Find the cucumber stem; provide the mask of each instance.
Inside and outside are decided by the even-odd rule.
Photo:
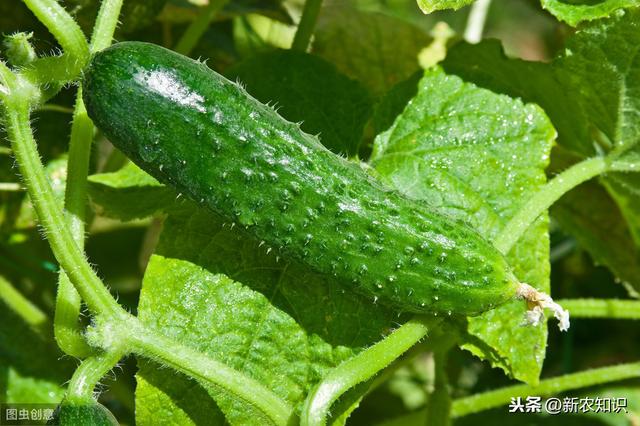
[[[68,156],[67,181],[65,193],[64,209],[68,214],[67,220],[70,231],[80,250],[84,250],[85,229],[87,202],[87,177],[89,172],[91,147],[93,141],[94,127],[88,115],[82,99],[82,84],[78,88],[72,121]],[[59,276],[54,323],[54,334],[59,347],[68,354],[82,359],[91,353],[91,348],[85,343],[82,327],[79,320],[81,305],[81,298],[65,272],[61,270]],[[101,5],[96,20],[90,45],[90,52],[96,52],[105,48],[111,44],[122,5],[122,0],[104,0]]]
[[[520,283],[516,291],[517,297],[525,299],[528,306],[528,310],[526,314],[526,322],[531,325],[536,326],[544,319],[544,309],[550,309],[553,313],[555,317],[559,322],[559,330],[566,331],[570,326],[569,312],[556,303],[549,295],[536,289],[525,283]]]
[[[494,241],[494,246],[504,254],[508,253],[536,219],[564,194],[580,184],[607,171],[607,160],[601,156],[587,159],[575,164],[554,177],[543,186],[531,197],[525,203],[503,228]]]
[[[98,383],[108,372],[114,368],[122,357],[126,354],[126,350],[121,347],[108,352],[102,352],[89,357],[82,362],[75,371],[69,383],[66,398],[68,402],[78,404],[89,404],[94,402],[94,390]]]
[[[196,46],[198,42],[207,30],[213,19],[224,7],[228,2],[228,0],[209,0],[209,3],[206,7],[188,27],[176,45],[174,50],[184,55],[189,55]]]
[[[322,0],[306,0],[304,6],[302,15],[290,49],[301,51],[305,52],[308,48],[315,28],[322,4]]]
[[[491,0],[477,0],[472,6],[469,15],[464,33],[464,39],[471,44],[475,44],[481,41],[489,8],[490,8]]]

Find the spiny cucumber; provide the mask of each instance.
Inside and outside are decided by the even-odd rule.
[[[284,120],[272,109],[252,98],[238,84],[232,83],[203,64],[158,46],[139,42],[122,42],[95,55],[84,75],[84,99],[89,115],[110,140],[144,170],[227,219],[243,226],[249,234],[320,272],[333,275],[355,291],[402,311],[477,315],[522,294],[521,287],[502,254],[470,227],[443,215],[382,185],[358,166],[326,150],[316,138],[301,131],[298,125]]]

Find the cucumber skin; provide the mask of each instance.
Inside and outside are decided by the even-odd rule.
[[[229,81],[203,64],[156,45],[139,42],[121,42],[95,55],[85,72],[83,90],[85,103],[90,117],[112,142],[144,170],[230,221],[242,225],[250,235],[321,272],[334,275],[347,287],[376,301],[406,312],[476,315],[514,298],[518,283],[503,256],[473,229],[381,185],[358,166],[330,152],[314,137],[303,133],[297,124],[287,122],[272,109],[249,96],[240,86]]]

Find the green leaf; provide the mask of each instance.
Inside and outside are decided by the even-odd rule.
[[[172,211],[165,223],[158,247],[149,264],[144,279],[139,308],[141,321],[165,335],[203,352],[253,377],[293,405],[301,404],[309,390],[327,371],[360,349],[380,339],[390,326],[401,320],[375,303],[344,291],[342,285],[327,277],[310,272],[303,265],[283,259],[277,251],[249,238],[236,228],[224,224],[213,214],[186,203]],[[186,403],[208,391],[231,424],[258,424],[257,416],[247,415],[251,409],[230,395],[192,383],[188,387],[184,378],[167,369],[158,369],[156,364],[144,363],[138,375],[144,385],[137,389],[137,410],[140,423],[150,423],[147,417],[161,400],[165,410],[185,419],[197,419],[207,415],[207,406]],[[177,396],[175,389],[183,390]]]
[[[585,156],[592,156],[595,152],[593,144],[589,142],[591,138],[587,118],[581,103],[576,102],[574,92],[565,88],[563,82],[548,64],[508,58],[498,40],[488,40],[475,45],[463,42],[450,49],[442,65],[447,73],[458,75],[465,80],[498,93],[520,98],[524,101],[536,103],[544,109],[558,132],[558,142],[568,149]]]
[[[518,209],[545,181],[544,170],[548,163],[549,152],[556,133],[546,116],[538,107],[464,83],[459,77],[447,76],[440,68],[426,71],[419,85],[418,93],[390,129],[376,138],[373,157],[373,166],[392,185],[409,196],[419,199],[449,215],[468,222],[489,239],[494,238],[508,220]],[[469,318],[468,332],[473,339],[463,346],[477,355],[487,359],[519,380],[533,383],[537,381],[545,354],[546,330],[544,326],[533,328],[520,326],[526,307],[521,301],[515,301],[477,317]],[[508,257],[519,279],[547,292],[549,288],[549,246],[546,215],[536,222]]]
[[[627,150],[640,141],[640,95],[640,62],[634,54],[640,47],[640,8],[616,13],[614,17],[585,25],[568,40],[564,53],[549,64],[506,58],[498,41],[489,41],[474,45],[462,43],[450,50],[443,66],[447,72],[456,74],[469,81],[498,92],[522,98],[526,101],[538,103],[549,115],[559,133],[559,142],[572,151],[586,156],[595,154],[594,144],[604,149]]]
[[[4,302],[0,301],[0,403],[40,403],[55,404],[59,403],[63,396],[64,390],[61,385],[70,377],[74,364],[70,359],[60,359],[63,355],[57,348],[51,337],[42,335],[39,331],[33,329],[19,316],[10,309]]]
[[[98,212],[106,216],[125,221],[149,216],[174,204],[176,197],[175,191],[163,185],[132,163],[128,163],[120,170],[110,173],[97,174],[89,176],[89,194],[92,200],[98,207]]]
[[[153,426],[158,424],[158,420],[171,418],[176,425],[225,425],[225,417],[214,401],[204,389],[191,379],[178,373],[157,372],[158,366],[151,361],[143,360],[138,360],[139,369],[136,378],[136,399],[135,408],[136,424],[140,426]]]
[[[623,8],[638,6],[638,0],[541,0],[542,7],[547,10],[557,18],[567,23],[573,27],[584,21],[589,21],[607,17],[617,10]]]
[[[410,99],[416,95],[419,81],[424,73],[421,71],[417,71],[407,79],[396,84],[382,97],[376,106],[374,112],[372,119],[372,123],[375,134],[381,133],[389,128],[404,109]]]
[[[640,248],[640,174],[636,173],[610,173],[602,181],[606,188],[618,205],[629,227],[629,230],[635,242],[636,246]],[[640,257],[635,260],[640,263]]]
[[[475,0],[417,0],[418,5],[423,13],[428,14],[438,10],[448,9],[452,9],[456,10],[461,8],[472,3]]]
[[[276,103],[280,115],[292,122],[302,122],[302,129],[309,134],[320,134],[321,142],[328,148],[337,153],[352,155],[357,153],[364,126],[371,113],[372,101],[367,91],[357,82],[338,72],[334,66],[319,57],[300,52],[285,50],[279,50],[257,55],[241,63],[229,71],[228,77],[243,82],[248,92],[263,103]]]
[[[574,100],[584,108],[590,123],[603,133],[616,151],[625,151],[640,142],[640,61],[637,54],[640,49],[640,8],[626,11],[619,11],[612,18],[595,22],[581,28],[567,43],[565,54],[554,62],[553,66],[557,74],[565,78],[569,85],[565,90],[575,93]],[[592,140],[584,140],[583,144],[591,144]]]
[[[339,70],[363,83],[376,95],[384,93],[396,83],[406,79],[419,69],[418,58],[419,51],[430,43],[431,39],[421,28],[380,13],[359,11],[343,4],[333,4],[323,8],[314,34],[313,53],[320,55],[337,66]]]
[[[536,102],[546,111],[559,133],[559,142],[566,148],[578,154],[582,158],[591,157],[602,151],[613,152],[621,163],[640,165],[638,150],[640,139],[640,64],[637,54],[640,44],[640,8],[616,12],[613,17],[585,25],[568,42],[564,53],[550,64],[531,62],[506,58],[498,42],[486,42],[473,46],[463,43],[451,50],[443,65],[446,71],[494,91],[519,97],[528,102]],[[637,190],[638,176],[634,173],[608,173],[601,181],[617,203],[636,243],[640,242],[640,194]],[[574,220],[590,228],[569,226],[576,236],[583,231],[586,235],[578,238],[595,258],[599,259],[617,273],[623,270],[613,256],[602,256],[603,249],[617,254],[620,249],[613,238],[596,239],[592,235],[600,235],[599,221],[579,217]],[[597,217],[609,211],[610,205],[605,201],[600,212],[592,209],[584,210]],[[640,285],[633,274],[626,273],[619,279],[631,282],[637,289]],[[634,263],[627,268],[637,269],[640,261],[627,253],[623,256]],[[609,246],[598,246],[607,241]],[[562,222],[568,225],[567,217]]]
[[[285,24],[292,24],[293,22],[286,9],[284,8],[281,0],[235,0],[227,2],[224,8],[214,19],[224,20],[236,17],[244,16],[250,14],[258,14],[281,22]],[[174,24],[186,23],[195,20],[200,12],[202,7],[206,6],[206,3],[198,2],[200,6],[186,0],[170,0],[160,14],[157,19],[163,23]]]
[[[560,199],[551,209],[552,216],[559,222],[563,229],[574,236],[579,244],[589,251],[595,263],[607,265],[610,270],[623,282],[628,284],[640,292],[640,251],[632,239],[627,225],[617,205],[602,187],[593,181],[579,186]]]

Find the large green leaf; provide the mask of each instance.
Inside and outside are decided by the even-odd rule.
[[[602,20],[585,26],[568,40],[564,55],[553,62],[553,68],[568,84],[565,90],[569,90],[574,93],[574,101],[582,106],[586,113],[590,123],[606,136],[616,151],[627,150],[640,141],[640,55],[640,9],[632,9],[627,11],[619,11],[610,19]],[[590,144],[591,140],[584,140],[583,144]]]
[[[144,279],[139,308],[140,320],[161,333],[203,352],[253,377],[294,405],[299,405],[310,389],[328,370],[360,349],[380,339],[398,317],[373,302],[344,291],[343,286],[327,277],[310,272],[302,265],[282,259],[276,251],[246,237],[241,231],[224,224],[213,214],[186,204],[171,213],[166,221],[159,245],[148,266]],[[197,405],[188,403],[208,391],[231,424],[259,424],[258,416],[247,415],[250,409],[232,396],[210,388],[205,389],[168,369],[160,369],[153,363],[143,363],[138,376],[141,385],[137,391],[137,421],[141,424],[153,424],[152,412],[161,405],[163,410],[189,422],[206,415],[213,405]]]
[[[376,95],[385,92],[396,83],[407,78],[419,68],[418,59],[418,52],[430,43],[431,38],[421,29],[404,21],[374,12],[364,12],[348,6],[347,2],[339,4],[335,3],[323,8],[314,35],[313,52],[332,62],[344,73],[362,82]]]
[[[589,21],[607,17],[620,8],[638,6],[638,0],[541,0],[542,7],[548,11],[560,20],[565,22],[572,26],[575,26],[584,21]]]
[[[447,73],[458,75],[465,80],[498,93],[520,98],[526,102],[534,102],[541,106],[552,121],[558,133],[558,142],[568,149],[585,156],[593,155],[595,151],[592,143],[587,118],[581,103],[576,102],[575,92],[566,88],[564,82],[554,71],[553,67],[546,63],[507,58],[499,41],[495,40],[488,40],[475,45],[463,42],[450,49],[442,65]]]
[[[556,133],[546,116],[538,107],[465,83],[458,77],[446,75],[441,69],[427,70],[419,84],[418,93],[390,129],[376,138],[373,159],[374,168],[399,190],[461,220],[469,222],[489,239],[494,238],[517,209],[545,182],[544,168],[548,165],[549,152]],[[469,318],[468,332],[473,338],[465,347],[520,380],[532,383],[537,381],[545,354],[546,330],[544,326],[533,328],[520,326],[526,307],[521,301],[515,301],[478,317]],[[519,279],[549,292],[549,247],[546,216],[543,216],[507,256]]]
[[[302,129],[307,133],[320,135],[321,142],[334,152],[352,155],[357,153],[364,126],[372,111],[372,101],[367,91],[357,82],[338,72],[334,66],[319,57],[300,52],[285,50],[278,50],[255,56],[241,63],[229,71],[228,77],[243,82],[248,92],[263,103],[273,103],[278,106],[278,112],[289,121],[296,122],[302,121]]]
[[[640,149],[640,8],[626,11],[619,11],[614,17],[595,24],[586,26],[572,38],[567,47],[567,53],[554,64],[560,72],[564,72],[571,79],[573,90],[580,94],[579,100],[587,114],[591,125],[596,127],[611,145],[613,152],[631,156]],[[637,173],[609,173],[603,181],[604,185],[619,205],[637,243],[640,244],[640,193],[638,186],[640,179]],[[636,165],[640,171],[640,163],[636,159]]]
[[[498,43],[490,41],[473,46],[464,43],[451,50],[443,65],[447,71],[494,91],[520,97],[527,102],[536,102],[547,112],[559,133],[559,142],[566,148],[578,154],[578,159],[592,156],[602,151],[608,151],[621,156],[620,161],[640,167],[639,143],[640,137],[640,55],[640,8],[618,12],[611,18],[598,21],[584,26],[569,40],[564,53],[550,64],[537,63],[507,58]],[[640,243],[640,197],[637,173],[609,173],[601,180],[618,205],[636,244]],[[620,265],[615,261],[615,254],[625,250],[615,240],[602,234],[598,221],[577,218],[586,228],[570,226],[571,232],[587,234],[578,238],[596,259],[600,259],[615,272],[621,271]],[[592,205],[586,212],[592,212],[595,217],[610,211],[606,201],[600,206]],[[640,258],[632,256],[633,269],[640,267]],[[601,250],[609,250],[613,256],[602,257]],[[618,276],[623,280],[632,279],[634,275]],[[640,283],[636,278],[631,284],[640,289]],[[593,239],[591,235],[602,235],[604,240]],[[569,223],[565,216],[563,223]],[[604,248],[598,244],[607,243]],[[621,257],[628,258],[628,252]]]
[[[628,150],[640,140],[640,60],[637,53],[640,48],[640,8],[616,13],[614,17],[585,25],[569,39],[563,54],[550,64],[510,59],[505,56],[498,42],[489,41],[476,45],[462,43],[451,50],[443,64],[444,69],[479,85],[498,92],[520,97],[526,101],[538,103],[549,114],[559,133],[559,140],[566,148],[583,155],[593,155],[595,143],[603,149]]]

